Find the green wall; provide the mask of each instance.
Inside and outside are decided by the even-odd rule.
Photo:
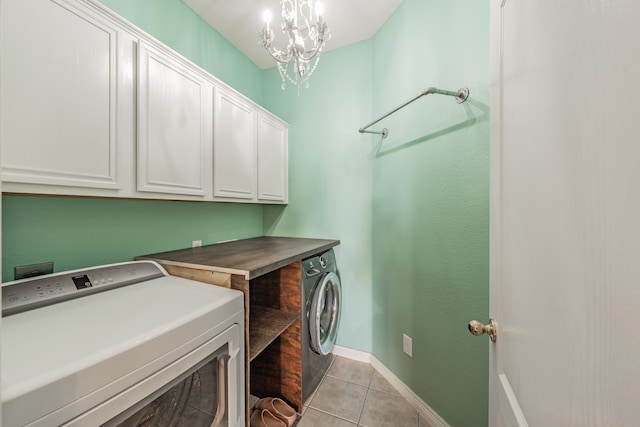
[[[341,245],[335,249],[343,290],[342,318],[338,335],[338,344],[367,352],[372,351],[371,308],[371,273],[371,191],[372,179],[370,142],[356,131],[369,118],[372,99],[371,45],[369,41],[323,54],[316,72],[311,76],[309,89],[300,89],[300,96],[293,86],[282,92],[278,69],[270,69],[265,74],[265,106],[291,124],[289,149],[290,155],[289,206],[285,209],[277,207],[265,207],[265,230],[267,234],[341,239]]]
[[[450,97],[435,95],[423,97],[373,128],[387,127],[391,132],[386,140],[373,136],[378,143],[373,162],[373,354],[452,426],[479,426],[487,424],[488,340],[473,338],[465,326],[470,318],[488,319],[489,242],[489,7],[487,3],[462,0],[406,0],[373,39],[374,47],[374,117],[382,114],[431,86],[454,91],[466,85],[471,91],[470,99],[460,106]],[[402,333],[413,338],[413,357],[409,358],[402,351]]]
[[[55,271],[80,268],[92,265],[131,260],[132,256],[191,246],[191,240],[202,240],[204,245],[224,240],[263,236],[263,207],[258,205],[234,205],[206,203],[41,197],[4,196],[2,204],[2,281],[13,280],[14,266],[53,260]],[[240,92],[257,102],[262,100],[262,71],[200,18],[182,0],[101,0],[103,4],[143,30],[191,60]]]
[[[13,266],[54,260],[55,272],[108,263],[131,260],[134,256],[192,246],[192,240],[202,240],[204,245],[224,240],[262,236],[262,207],[257,205],[247,206],[243,205],[184,202],[65,198],[45,197],[4,196],[2,202],[3,236],[3,281],[13,280]]]
[[[265,207],[265,227],[266,233],[341,238],[342,244],[337,248],[344,295],[343,317],[337,344],[372,353],[453,427],[487,425],[488,355],[487,341],[472,338],[465,326],[470,317],[488,318],[489,148],[489,5],[458,0],[406,0],[372,40],[325,53],[308,89],[280,91],[280,76],[274,68],[265,73],[265,106],[292,124],[290,152],[290,204],[287,208]],[[420,99],[372,128],[388,127],[391,133],[387,139],[359,134],[356,129],[399,105],[431,85],[453,91],[465,85],[471,90],[471,99],[459,106],[451,97],[433,95]],[[402,333],[413,338],[413,358],[409,358],[402,351]]]

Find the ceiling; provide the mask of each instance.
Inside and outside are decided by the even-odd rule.
[[[275,35],[274,45],[283,49],[286,45],[283,34],[279,30],[281,21],[279,0],[182,0],[232,44],[263,70],[275,66],[275,62],[259,43],[258,33],[263,28],[263,11],[268,8],[272,14],[272,25]],[[331,38],[326,44],[325,51],[343,47],[372,37],[402,2],[402,0],[322,0],[324,11],[323,17],[331,33]]]

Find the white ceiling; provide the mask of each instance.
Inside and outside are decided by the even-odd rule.
[[[225,38],[263,70],[275,66],[275,62],[259,44],[258,32],[263,28],[263,13],[265,9],[270,9],[272,16],[272,25],[275,35],[274,45],[282,49],[287,46],[283,35],[279,30],[281,24],[279,0],[182,0]],[[324,10],[323,17],[331,33],[331,39],[326,43],[325,51],[343,47],[372,37],[402,2],[402,0],[322,0]]]

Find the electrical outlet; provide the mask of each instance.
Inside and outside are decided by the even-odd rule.
[[[192,246],[193,248],[197,247],[201,247],[202,245],[202,241],[200,240],[195,240],[193,241],[192,242]]]
[[[412,338],[408,336],[405,334],[403,334],[403,352],[407,354],[410,357],[412,357]]]
[[[49,274],[53,273],[54,262],[45,262],[43,263],[34,264],[19,266],[14,267],[14,279],[16,280],[33,277],[41,275]]]

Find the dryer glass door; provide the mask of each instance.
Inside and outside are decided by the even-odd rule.
[[[127,418],[119,422],[104,425],[115,425],[119,427],[163,426],[182,427],[206,427],[225,426],[229,424],[225,406],[226,396],[228,392],[226,366],[229,359],[228,345],[224,347],[183,375],[152,395],[153,400],[145,404],[135,406],[124,415]]]
[[[238,324],[234,324],[213,338],[146,378],[63,425],[67,427],[99,426],[106,427],[142,427],[146,426],[161,427],[226,427],[240,425],[244,415],[244,406],[241,401],[244,397],[243,353],[241,352],[242,330]]]
[[[337,335],[337,331],[340,315],[340,307],[341,285],[338,277],[333,271],[325,274],[314,288],[311,308],[309,314],[309,328],[311,340],[311,348],[317,353],[323,355],[329,354],[335,343]]]

